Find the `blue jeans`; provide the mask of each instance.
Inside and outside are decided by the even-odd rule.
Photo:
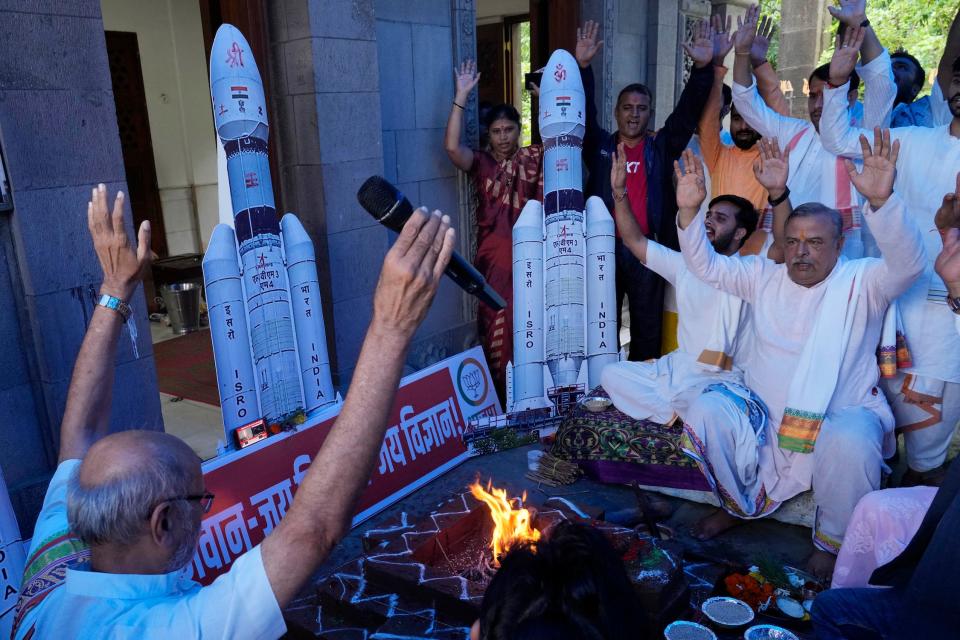
[[[817,640],[892,640],[896,639],[927,640],[954,638],[960,636],[956,619],[942,611],[928,611],[918,607],[914,601],[909,601],[904,590],[891,588],[847,588],[826,590],[815,599],[812,615]]]

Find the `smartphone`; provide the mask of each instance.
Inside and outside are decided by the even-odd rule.
[[[541,83],[543,74],[542,72],[532,72],[530,73],[526,73],[524,79],[525,85],[528,90],[532,89],[534,85],[539,87]]]

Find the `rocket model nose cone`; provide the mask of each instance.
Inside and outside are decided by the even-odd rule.
[[[251,135],[258,125],[268,125],[266,105],[261,76],[249,44],[237,28],[229,24],[223,24],[217,31],[210,53],[210,82],[216,130],[222,140],[236,139]]]
[[[582,80],[577,62],[569,52],[561,49],[554,52],[545,67],[540,87],[540,107],[539,120],[541,135],[545,138],[549,138],[567,135],[583,136],[585,121],[585,100]]]
[[[315,259],[315,253],[312,241],[299,219],[293,213],[286,213],[280,222],[286,260],[289,266],[303,261],[311,261]]]
[[[235,231],[228,225],[219,223],[214,229],[202,261],[202,267],[205,281],[208,285],[223,278],[238,278],[240,273]]]
[[[534,227],[541,230],[543,219],[542,207],[538,201],[530,199],[524,206],[519,217],[514,225],[514,228],[521,227]]]
[[[571,89],[582,93],[582,80],[578,65],[574,57],[567,51],[563,49],[557,49],[550,57],[547,64],[544,68],[543,76],[540,88],[541,93],[547,90],[562,90]]]
[[[596,196],[591,196],[586,203],[586,218],[588,227],[598,224],[602,224],[606,222],[613,224],[613,219],[606,207],[602,199]]]

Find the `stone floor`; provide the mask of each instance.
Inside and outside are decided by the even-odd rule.
[[[205,461],[217,455],[218,443],[224,439],[221,409],[216,406],[180,398],[160,392],[160,399],[165,431],[183,440]],[[170,328],[161,322],[150,322],[152,342],[154,344],[178,337]]]
[[[469,460],[351,531],[318,572],[318,583],[341,565],[362,554],[361,542],[363,533],[405,513],[411,522],[422,518],[476,479],[493,479],[496,486],[506,487],[511,495],[527,494],[528,504],[542,507],[551,496],[565,497],[579,505],[609,512],[636,505],[632,491],[626,487],[606,485],[583,479],[571,485],[557,488],[541,487],[524,477],[527,470],[527,452],[537,447],[529,446]],[[709,594],[708,585],[724,567],[753,563],[764,555],[788,565],[802,567],[812,549],[809,529],[766,520],[747,522],[713,541],[703,542],[692,539],[688,532],[694,522],[710,511],[710,507],[668,497],[675,508],[674,514],[664,523],[675,532],[675,539],[682,544],[695,605]],[[397,634],[402,621],[392,619],[391,624],[399,628],[365,629],[324,626],[322,613],[317,606],[312,587],[287,608],[287,617],[301,627],[300,634],[290,633],[292,637],[364,638],[393,637],[464,637],[454,630],[435,628],[438,635],[422,636]]]

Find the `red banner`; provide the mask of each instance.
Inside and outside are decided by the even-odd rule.
[[[405,378],[398,392],[376,466],[353,521],[354,526],[463,461],[468,455],[461,437],[468,419],[477,414],[495,415],[501,412],[481,349],[475,348]],[[228,569],[235,559],[257,544],[277,526],[289,507],[312,459],[333,427],[340,407],[319,414],[296,431],[272,437],[248,448],[213,459],[204,464],[205,488],[216,496],[211,510],[204,519],[197,551],[193,560],[194,579],[206,585]]]

